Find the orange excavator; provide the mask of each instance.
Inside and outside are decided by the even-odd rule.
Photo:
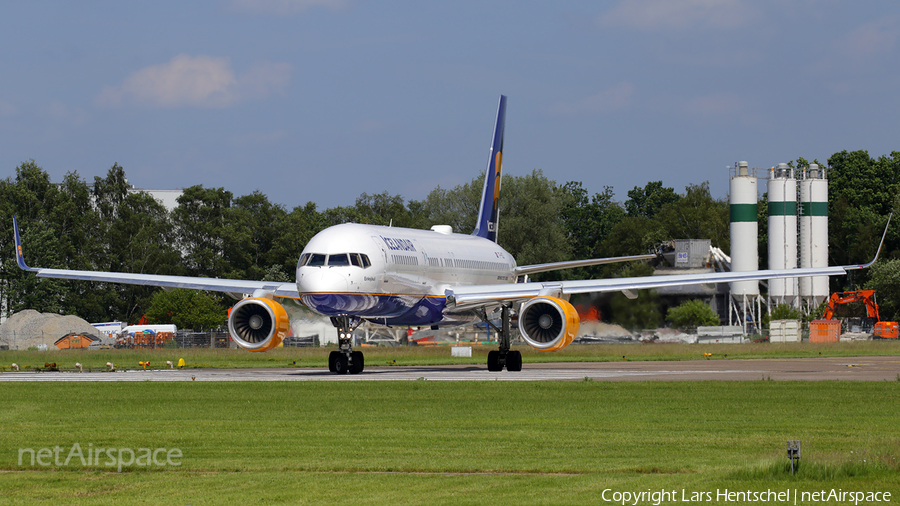
[[[900,326],[897,322],[881,321],[878,306],[875,300],[875,290],[857,290],[859,291],[836,292],[832,294],[828,301],[822,318],[828,320],[833,319],[835,310],[837,305],[860,301],[864,303],[866,307],[868,317],[874,319],[874,338],[882,338],[897,339],[900,334]]]

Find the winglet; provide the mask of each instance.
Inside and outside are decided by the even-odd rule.
[[[860,265],[855,269],[864,269],[869,267],[873,265],[877,261],[885,239],[887,234],[887,233],[893,213],[890,213],[887,222],[886,226],[877,251],[875,256],[869,263]]]
[[[490,155],[486,172],[481,204],[476,228],[472,235],[483,237],[495,242],[497,241],[498,216],[498,204],[500,185],[506,104],[507,96],[501,95],[499,102]]]
[[[30,268],[26,263],[25,264],[22,247],[22,243],[16,217],[14,215],[13,219],[14,229],[14,239],[16,251],[16,258],[18,266],[22,269],[28,271],[35,271],[39,269]]]

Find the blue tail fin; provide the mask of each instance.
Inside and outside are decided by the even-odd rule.
[[[506,96],[501,95],[499,102],[490,155],[485,176],[484,186],[477,224],[473,235],[486,238],[495,242],[497,241],[498,222],[498,203],[500,188],[504,131],[506,107]]]

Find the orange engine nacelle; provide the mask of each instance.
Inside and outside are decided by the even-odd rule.
[[[520,332],[524,340],[533,348],[544,351],[557,351],[569,345],[575,338],[580,326],[580,320],[576,309],[567,301],[554,297],[545,296],[531,299],[523,304],[519,312],[518,324]]]
[[[241,348],[251,351],[266,351],[279,345],[287,335],[289,328],[289,318],[286,311],[282,305],[272,299],[251,297],[244,299],[234,306],[230,312],[228,319],[228,327],[231,337]]]

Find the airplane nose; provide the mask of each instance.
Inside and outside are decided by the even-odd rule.
[[[313,267],[303,269],[298,274],[297,284],[299,293],[341,293],[349,291],[349,282],[347,276],[341,273],[336,270],[325,267]]]

